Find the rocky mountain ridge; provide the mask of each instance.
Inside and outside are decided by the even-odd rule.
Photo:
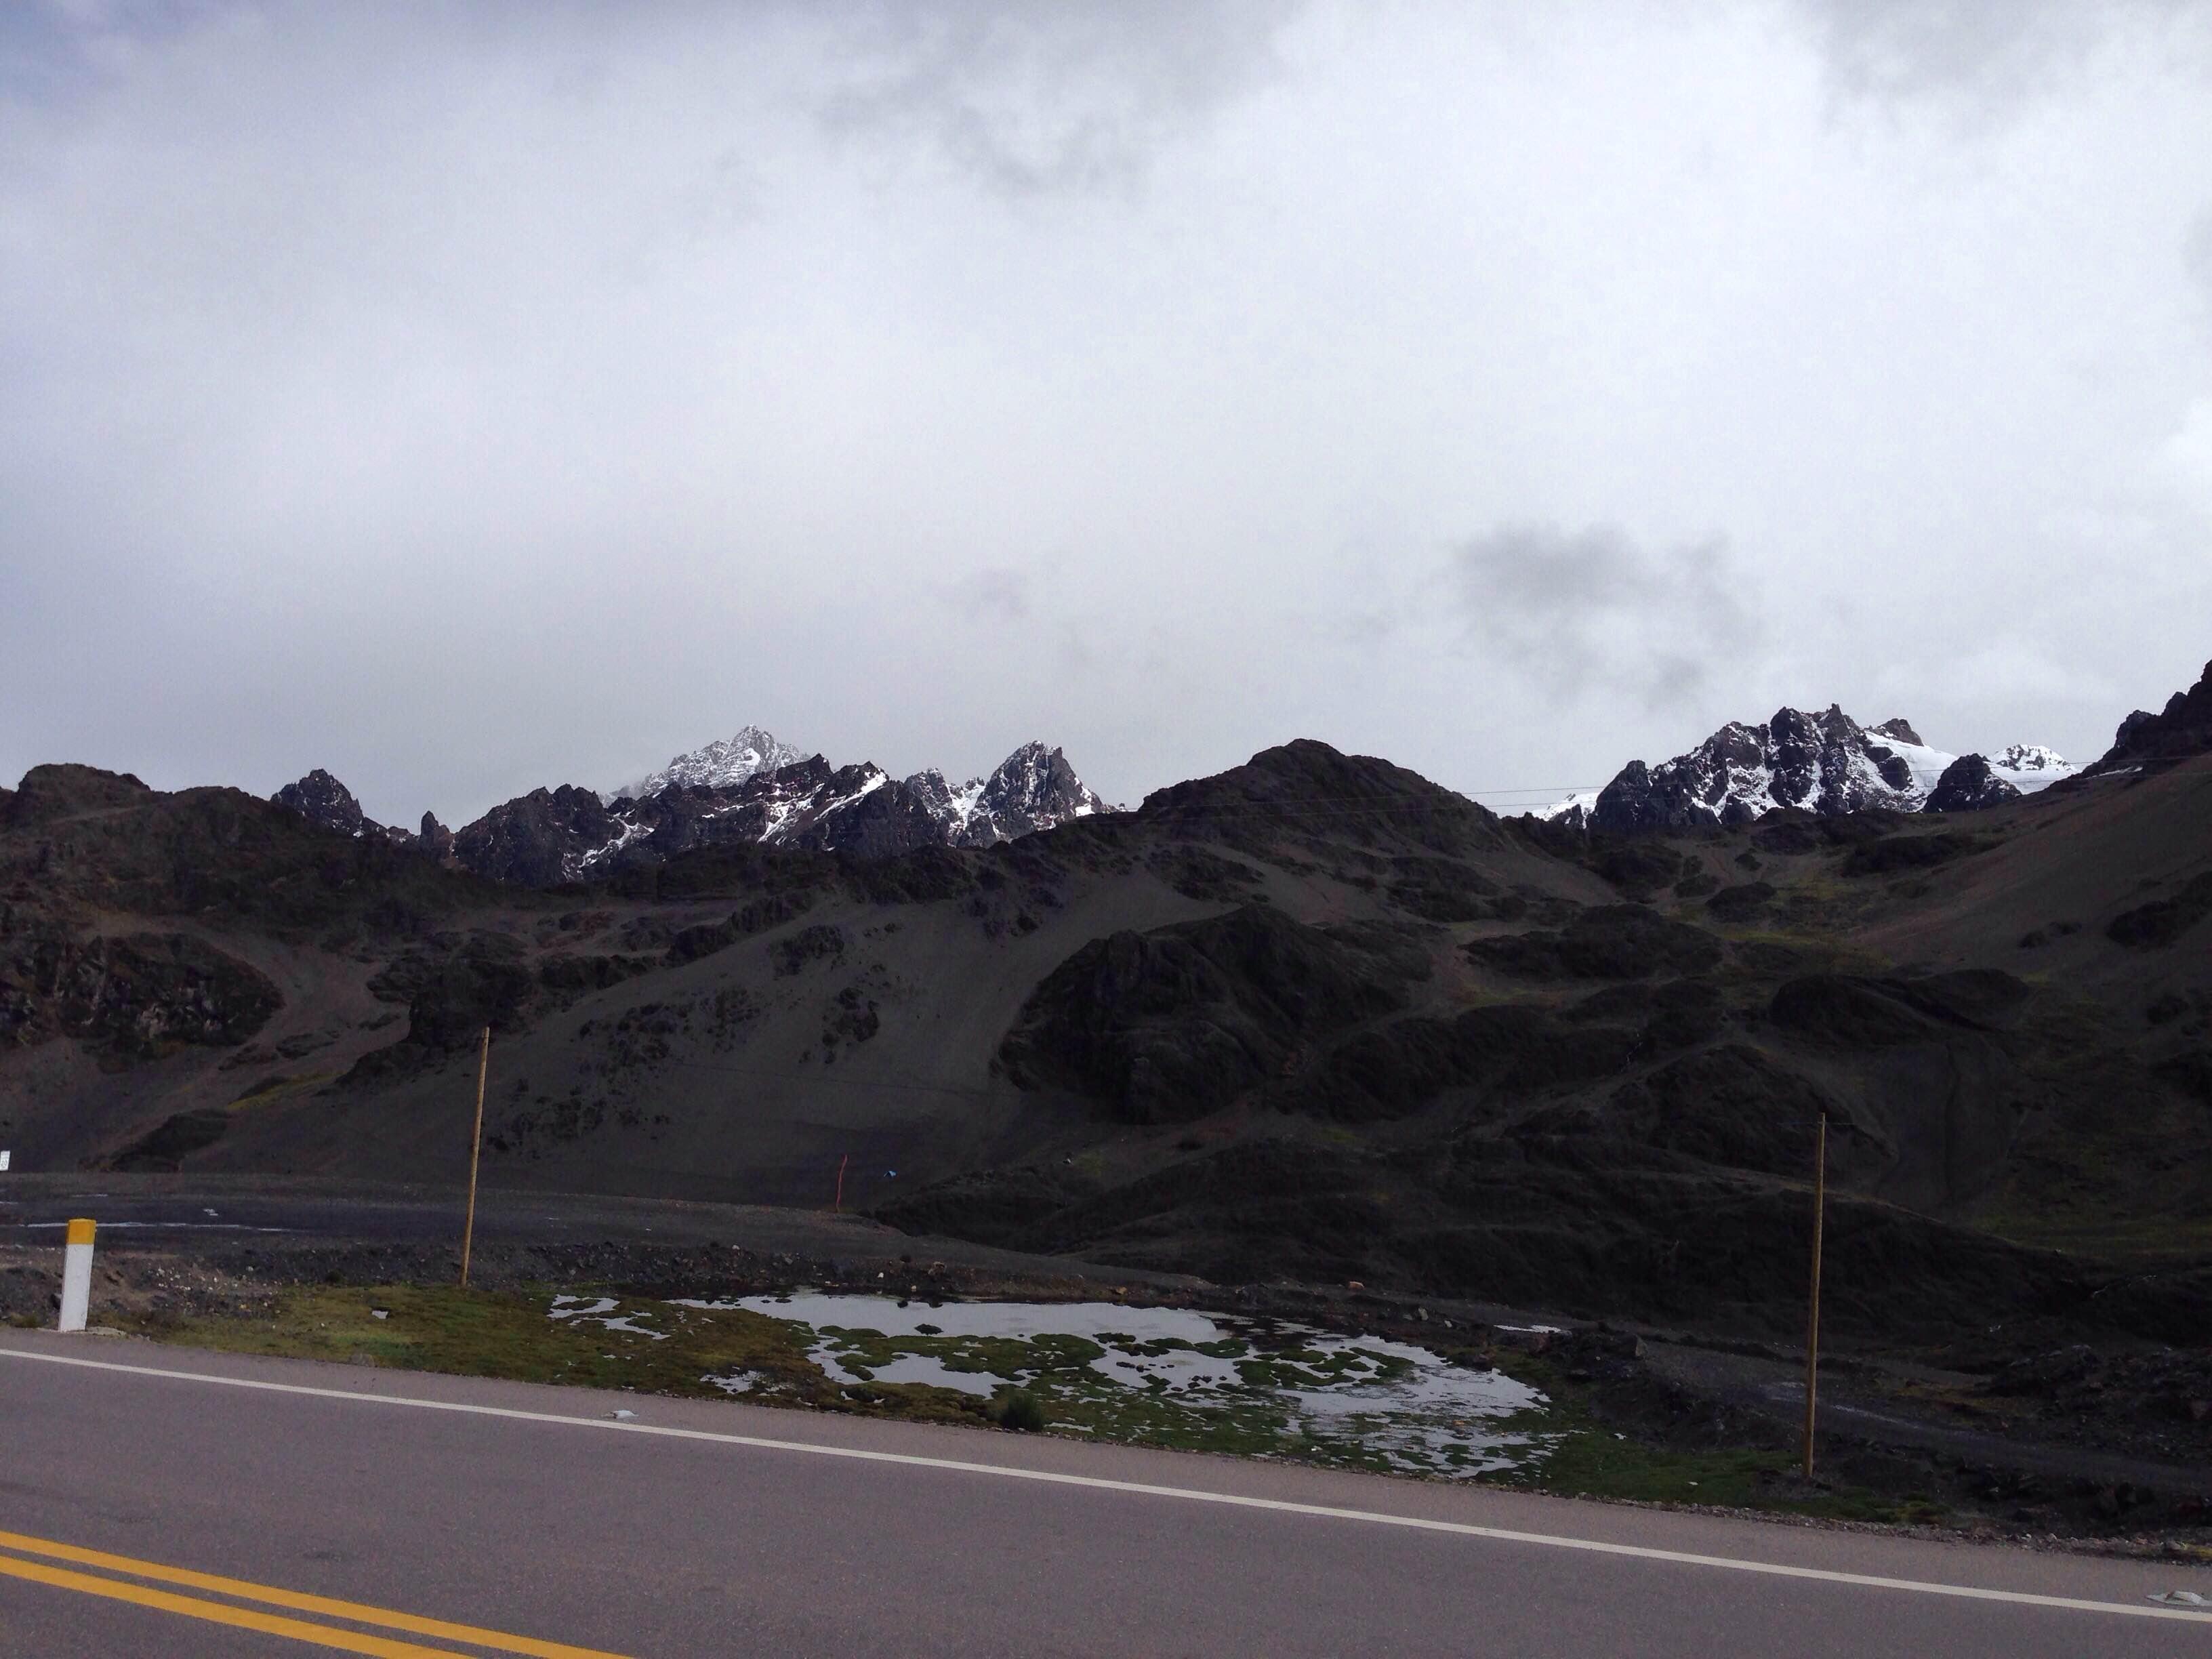
[[[2212,750],[2212,662],[2208,662],[2199,680],[2189,690],[2174,693],[2160,713],[2135,710],[2118,726],[2112,747],[2084,773],[2088,775],[2162,767]]]
[[[1032,741],[1019,747],[987,778],[975,778],[955,788],[933,768],[903,780],[903,787],[919,798],[945,830],[949,845],[988,847],[1077,818],[1113,810],[1083,782],[1060,750]]]
[[[1769,811],[1795,807],[1828,817],[1868,810],[1905,811],[1977,810],[2049,787],[2078,770],[2047,747],[2014,744],[1995,757],[1955,755],[1932,746],[1902,717],[1864,726],[1832,704],[1821,713],[1784,708],[1760,725],[1730,722],[1692,750],[1655,765],[1632,760],[1601,791],[1571,797],[1534,815],[1570,828],[1613,833],[1678,833],[1747,824]]]
[[[315,769],[293,783],[285,786],[270,797],[273,802],[339,833],[357,836],[370,830],[382,830],[366,818],[355,795],[340,781],[324,769]]]
[[[834,1199],[905,1228],[1241,1286],[1294,1279],[1786,1340],[1802,1313],[1805,1176],[1826,1118],[1833,1307],[1839,1330],[1973,1364],[2083,1340],[2200,1344],[2212,1297],[2212,1170],[2193,1156],[2212,1096],[2212,754],[2128,769],[1957,821],[1788,807],[1745,826],[1619,840],[1493,814],[1405,768],[1300,740],[1106,813],[983,848],[946,845],[939,812],[882,769],[808,763],[611,807],[587,788],[537,792],[454,835],[453,863],[222,787],[167,793],[91,768],[39,767],[0,796],[0,1122],[21,1170],[172,1170],[239,1176],[325,1172],[448,1187],[467,1170],[464,1135],[490,1029],[483,1174],[493,1187],[819,1207]],[[343,816],[344,797],[319,783],[299,798]]]
[[[756,726],[746,725],[727,739],[713,742],[696,750],[675,757],[665,767],[642,779],[602,797],[609,805],[622,799],[646,799],[677,784],[693,787],[732,787],[744,783],[757,774],[794,764],[809,758],[805,752]]]
[[[791,759],[798,752],[758,727],[747,726],[730,739],[677,759],[646,782],[659,784],[649,793],[607,795],[573,784],[537,790],[504,803],[456,831],[426,813],[419,834],[375,823],[343,783],[320,768],[276,793],[271,800],[337,834],[384,840],[489,880],[540,888],[601,878],[709,846],[746,845],[884,858],[930,847],[988,847],[1111,809],[1081,781],[1062,750],[1035,741],[1020,746],[989,775],[954,788],[933,769],[899,781],[872,763],[834,768],[820,756]]]

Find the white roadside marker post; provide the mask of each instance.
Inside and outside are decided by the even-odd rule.
[[[67,1225],[64,1268],[58,1329],[63,1332],[82,1332],[86,1329],[94,1243],[95,1223],[88,1218],[74,1218]]]

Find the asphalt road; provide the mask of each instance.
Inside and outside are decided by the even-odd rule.
[[[91,1174],[0,1176],[0,1243],[49,1243],[70,1218],[86,1214],[99,1220],[105,1247],[178,1251],[233,1249],[244,1243],[276,1249],[330,1243],[445,1246],[459,1252],[465,1192],[306,1177]],[[955,1239],[912,1237],[857,1214],[804,1209],[487,1188],[480,1193],[475,1236],[477,1245],[562,1246],[600,1240],[681,1247],[706,1243],[741,1244],[757,1253],[787,1252],[816,1260],[889,1261],[913,1254],[974,1267],[1057,1278],[1095,1277],[1115,1282],[1192,1283],[1178,1275],[1096,1267],[1066,1258],[1031,1255]]]
[[[0,1333],[0,1654],[25,1656],[532,1653],[551,1655],[1784,1655],[2111,1656],[2212,1652],[2212,1617],[2166,1617],[2146,1598],[2172,1589],[2212,1593],[2206,1571],[1633,1510],[1045,1438],[192,1352],[122,1340]]]
[[[241,1237],[459,1245],[465,1191],[289,1177],[210,1177],[108,1174],[0,1177],[0,1228],[50,1229],[76,1214],[94,1214],[118,1243],[134,1232],[169,1248],[202,1237],[209,1243],[237,1243]],[[855,1215],[834,1216],[817,1211],[486,1188],[480,1193],[476,1236],[481,1243],[568,1243],[583,1237],[682,1244],[759,1237],[763,1249],[825,1249],[896,1241],[900,1234]]]

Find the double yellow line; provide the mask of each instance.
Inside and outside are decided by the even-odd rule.
[[[179,1615],[381,1659],[447,1659],[471,1650],[531,1656],[535,1659],[622,1659],[622,1656],[246,1582],[0,1530],[0,1575]],[[406,1632],[450,1644],[434,1647],[353,1629],[345,1625]],[[261,1611],[261,1607],[280,1607],[330,1623]],[[205,1594],[188,1595],[155,1585],[175,1585]]]

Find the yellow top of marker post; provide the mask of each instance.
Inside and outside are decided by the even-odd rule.
[[[94,1243],[95,1222],[89,1218],[73,1218],[67,1223],[66,1243],[70,1245],[91,1245]]]

